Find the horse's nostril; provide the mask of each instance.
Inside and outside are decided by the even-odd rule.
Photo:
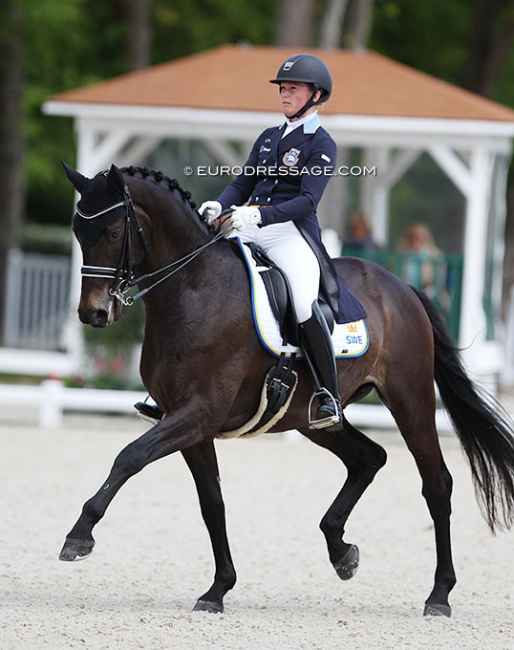
[[[91,309],[89,310],[79,310],[79,318],[82,323],[90,325],[94,327],[103,327],[107,326],[108,322],[108,312],[104,309]]]

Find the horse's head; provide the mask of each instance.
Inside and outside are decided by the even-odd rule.
[[[120,170],[113,164],[109,170],[100,172],[91,180],[62,162],[68,178],[80,195],[73,221],[73,231],[82,249],[84,266],[82,268],[82,289],[78,312],[80,320],[95,327],[104,327],[110,325],[119,317],[121,310],[121,290],[131,278],[132,264],[131,218],[133,214],[132,202]]]

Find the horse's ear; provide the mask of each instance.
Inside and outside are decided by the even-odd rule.
[[[80,193],[83,187],[85,182],[87,179],[79,172],[75,170],[68,165],[63,161],[61,159],[61,163],[64,169],[69,180],[78,192]]]
[[[125,182],[122,174],[120,170],[116,165],[112,164],[107,177],[107,181],[114,189],[119,191],[123,193],[125,186]]]

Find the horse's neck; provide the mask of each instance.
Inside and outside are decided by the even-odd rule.
[[[233,247],[224,240],[219,240],[204,248],[193,260],[185,262],[184,266],[145,295],[145,303],[147,314],[153,319],[169,311],[174,311],[173,319],[190,320],[202,319],[202,314],[210,313],[209,317],[216,318],[215,314],[223,310],[229,301],[236,297],[241,302],[241,296],[248,294],[247,279],[242,264]],[[172,257],[163,257],[159,253],[159,263],[153,261],[150,272],[178,260],[174,253]],[[199,250],[199,246],[189,247],[186,254],[194,250]],[[166,271],[161,275],[154,276],[157,280],[166,275]]]

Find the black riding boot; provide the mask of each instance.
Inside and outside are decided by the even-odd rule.
[[[317,397],[319,403],[314,420],[310,420],[310,429],[330,428],[328,430],[339,430],[342,426],[342,412],[340,400],[339,384],[333,347],[330,333],[325,319],[317,302],[313,306],[313,314],[308,320],[299,324],[299,332],[300,344],[304,352],[313,377],[315,392],[312,398]],[[309,418],[311,417],[309,404]]]
[[[134,408],[138,411],[140,418],[153,424],[159,422],[163,417],[163,413],[158,406],[150,404],[146,402],[138,402],[134,404]]]

